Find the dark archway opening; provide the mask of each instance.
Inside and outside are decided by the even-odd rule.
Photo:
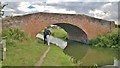
[[[71,40],[78,41],[84,43],[88,43],[88,38],[86,33],[80,28],[74,25],[69,24],[65,23],[56,23],[58,24],[53,24],[59,26],[64,29],[67,33],[68,35],[68,39]]]

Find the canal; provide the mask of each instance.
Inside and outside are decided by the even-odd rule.
[[[63,41],[62,39],[56,38],[52,36],[50,36],[50,42],[54,44],[56,44],[56,46],[58,46],[63,49],[63,52],[67,55],[71,57],[71,58],[70,60],[74,63],[80,66],[92,66],[97,65],[101,66],[108,65],[113,65],[114,63],[114,59],[116,55],[115,50],[110,48],[95,47],[94,47],[87,44],[85,44],[75,41],[71,40]],[[43,39],[43,35],[39,34],[37,34],[36,37],[41,38]]]

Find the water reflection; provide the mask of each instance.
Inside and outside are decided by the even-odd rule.
[[[78,59],[82,59],[86,54],[89,47],[85,44],[80,43],[75,41],[69,40],[67,42],[67,46],[64,50],[64,53],[70,55],[70,56],[75,58]]]
[[[72,57],[72,61],[80,66],[92,66],[97,65],[101,66],[106,65],[111,65],[115,64],[113,63],[115,55],[116,55],[113,49],[107,48],[93,47],[90,46],[86,44],[83,44],[79,42],[68,40],[67,42],[67,46],[64,50],[64,53],[67,55]]]

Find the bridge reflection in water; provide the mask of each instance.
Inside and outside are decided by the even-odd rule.
[[[81,66],[92,66],[97,65],[101,66],[108,65],[113,65],[114,64],[113,60],[114,62],[114,58],[116,54],[114,49],[107,48],[93,47],[89,45],[80,43],[80,42],[68,40],[67,43],[67,47],[63,50],[66,55],[71,56],[71,60],[72,62]]]
[[[70,57],[73,57],[77,59],[82,59],[86,54],[88,50],[89,46],[85,44],[80,43],[76,41],[68,40],[67,43],[67,47],[63,50],[65,51],[63,52],[67,54],[72,56]]]

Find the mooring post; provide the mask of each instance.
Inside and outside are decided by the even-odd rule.
[[[2,55],[3,57],[2,53],[3,55],[2,50],[2,41],[0,41],[0,68],[2,67]]]
[[[2,40],[0,43],[0,61],[3,61],[6,57],[6,40]]]
[[[116,59],[114,59],[114,66],[118,66],[118,68],[120,68],[120,60]]]

